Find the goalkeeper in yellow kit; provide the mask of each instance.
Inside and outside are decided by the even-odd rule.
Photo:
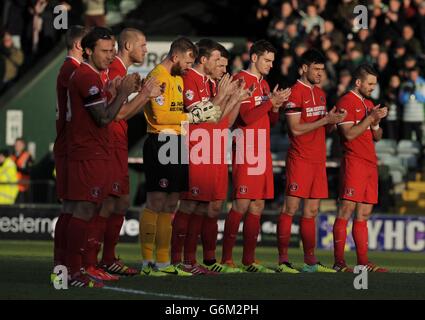
[[[152,100],[145,108],[145,115],[148,126],[147,130],[148,136],[143,148],[143,154],[146,177],[147,199],[146,206],[140,216],[140,238],[143,263],[141,275],[162,276],[169,274],[189,276],[193,275],[182,270],[179,265],[170,265],[169,253],[172,229],[171,220],[179,199],[180,192],[188,190],[188,160],[185,151],[185,133],[181,122],[197,123],[209,121],[217,121],[221,115],[220,108],[211,104],[201,104],[192,109],[190,113],[184,113],[183,102],[183,82],[181,75],[191,67],[197,55],[197,48],[189,39],[182,37],[172,42],[169,52],[165,59],[152,70],[148,77],[154,77],[163,85],[163,94]],[[156,257],[154,260],[154,246]],[[163,150],[172,151],[167,153]]]

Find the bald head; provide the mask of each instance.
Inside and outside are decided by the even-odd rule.
[[[118,38],[118,49],[119,53],[123,55],[128,56],[130,64],[137,63],[143,63],[145,55],[147,51],[146,42],[146,38],[143,32],[137,29],[131,28],[123,29]]]

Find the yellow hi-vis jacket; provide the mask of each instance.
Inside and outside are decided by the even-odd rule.
[[[17,196],[19,192],[19,187],[17,183],[18,181],[18,177],[16,165],[12,159],[7,158],[1,166],[0,164],[0,205],[14,204]]]

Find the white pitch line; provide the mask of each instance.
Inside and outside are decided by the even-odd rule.
[[[108,290],[120,292],[124,293],[128,293],[140,295],[146,295],[162,297],[178,299],[191,300],[213,300],[205,298],[181,295],[177,295],[161,293],[150,292],[146,291],[130,289],[116,287],[104,286],[103,289]]]

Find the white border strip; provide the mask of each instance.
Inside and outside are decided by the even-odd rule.
[[[116,287],[104,286],[102,289],[114,291],[118,292],[134,294],[141,295],[145,295],[156,296],[160,297],[177,299],[190,300],[214,300],[200,297],[187,296],[183,295],[177,295],[161,293],[151,292],[139,290],[122,288]]]

